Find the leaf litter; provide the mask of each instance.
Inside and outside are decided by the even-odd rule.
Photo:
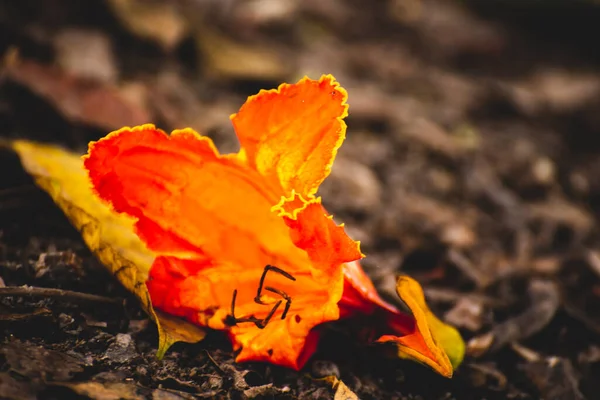
[[[347,146],[339,153],[372,171],[364,181],[375,179],[382,192],[365,197],[370,203],[350,203],[345,196],[338,210],[334,193],[327,207],[368,240],[365,251],[378,261],[364,265],[375,276],[385,264],[392,279],[382,278],[387,287],[397,272],[409,273],[421,282],[435,311],[450,311],[457,301],[475,302],[476,320],[462,324],[461,332],[469,339],[493,331],[537,306],[536,298],[528,289],[534,282],[552,280],[560,295],[544,313],[531,313],[537,333],[511,335],[503,347],[468,361],[451,382],[436,379],[429,371],[404,363],[390,363],[359,347],[348,353],[341,326],[319,352],[319,359],[330,358],[339,367],[340,379],[361,398],[401,397],[454,398],[594,398],[600,389],[595,379],[600,364],[593,350],[598,348],[599,280],[593,255],[597,252],[599,175],[596,107],[597,61],[581,55],[596,42],[575,30],[561,32],[565,46],[540,24],[528,29],[547,35],[541,45],[506,8],[481,4],[428,1],[382,3],[359,12],[352,2],[302,2],[272,15],[269,23],[251,7],[227,8],[237,2],[177,2],[183,15],[195,18],[184,37],[169,42],[149,36],[140,37],[103,1],[91,1],[85,11],[68,2],[57,1],[56,14],[26,23],[17,3],[8,6],[1,22],[25,61],[40,64],[40,83],[3,75],[0,114],[5,136],[61,142],[75,147],[100,137],[109,128],[135,124],[134,113],[123,113],[125,124],[101,114],[75,112],[53,94],[40,90],[49,67],[64,76],[65,62],[53,59],[62,21],[94,27],[114,48],[117,88],[133,80],[151,94],[158,73],[174,72],[192,93],[183,99],[168,95],[169,85],[162,85],[162,96],[148,97],[142,116],[166,118],[170,129],[181,123],[173,110],[191,120],[207,103],[223,116],[234,111],[244,97],[264,87],[305,74],[333,73],[350,90],[353,107]],[[331,398],[335,392],[310,378],[262,364],[233,366],[231,352],[221,338],[209,336],[200,347],[176,347],[160,363],[154,359],[156,334],[142,327],[132,334],[139,356],[117,367],[101,359],[117,334],[129,333],[116,319],[144,320],[143,313],[131,303],[124,311],[106,313],[99,309],[82,311],[85,305],[40,298],[2,299],[2,314],[24,315],[27,329],[16,319],[2,324],[6,346],[10,336],[65,355],[70,350],[91,358],[93,367],[84,363],[68,384],[90,386],[78,393],[91,398],[103,386],[129,394],[134,389],[116,386],[126,378],[147,398],[154,390],[173,391],[180,396],[238,396],[233,371],[219,372],[204,353],[205,348],[218,365],[230,365],[252,387],[290,388],[290,396]],[[7,285],[64,288],[82,293],[128,296],[113,286],[114,277],[93,274],[94,262],[61,214],[53,212],[46,197],[34,190],[14,190],[0,195],[0,275]],[[236,53],[200,40],[284,49],[287,65],[274,69],[270,58],[245,74],[227,69],[228,63],[239,63]],[[54,383],[34,383],[44,364],[28,364],[37,370],[24,377],[5,372],[7,363],[3,357],[0,387],[15,398],[33,398]],[[41,278],[31,272],[41,253],[72,250],[82,256],[83,274],[57,274],[53,267]],[[589,1],[555,13],[541,6],[528,5],[519,18],[579,24],[577,12],[594,13]],[[0,190],[31,185],[14,160],[2,154]],[[232,146],[232,132],[216,118],[203,123],[218,143]],[[349,194],[374,186],[355,187],[347,176],[337,180]],[[82,313],[103,323],[105,327],[85,325]],[[103,97],[110,107],[125,104],[111,96]],[[210,35],[193,32],[195,26],[207,25]],[[474,25],[482,36],[462,28]],[[96,15],[108,17],[106,24],[97,22]],[[536,356],[527,355],[518,345],[532,350]],[[205,54],[213,61],[202,67]],[[47,310],[34,317],[34,309]]]

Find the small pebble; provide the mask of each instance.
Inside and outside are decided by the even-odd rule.
[[[137,351],[135,345],[135,343],[130,334],[117,334],[114,341],[108,348],[105,353],[104,357],[115,363],[124,363],[137,356]]]

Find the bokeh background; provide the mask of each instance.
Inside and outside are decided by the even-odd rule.
[[[368,254],[364,265],[384,295],[393,301],[395,274],[408,273],[420,280],[436,313],[459,328],[469,342],[469,356],[454,381],[430,381],[430,372],[404,363],[358,362],[351,356],[332,351],[318,355],[363,398],[544,398],[565,399],[595,398],[600,386],[593,378],[600,373],[600,253],[598,222],[600,203],[600,3],[592,0],[362,0],[24,0],[0,2],[0,136],[56,143],[84,153],[87,143],[123,126],[152,122],[167,131],[188,126],[213,138],[222,152],[237,151],[238,145],[228,117],[238,109],[248,95],[308,76],[334,75],[349,94],[348,136],[320,193],[326,205]],[[3,152],[0,164],[0,275],[10,284],[56,285],[55,281],[13,271],[39,261],[39,254],[75,252],[88,270],[99,269],[62,216],[24,174],[15,157]],[[327,392],[314,381],[264,366],[254,366],[255,383],[290,388],[284,395],[309,398]],[[175,352],[186,360],[166,387],[200,395],[205,388],[203,379],[189,375],[200,349]],[[164,383],[158,364],[147,355],[145,371],[125,363],[125,376],[152,389]],[[64,275],[58,284],[101,293],[111,286],[109,276],[89,284]],[[231,363],[231,355],[218,339],[213,345],[218,362]],[[48,345],[53,341],[41,331],[20,338]],[[240,389],[225,383],[214,393],[236,397]],[[94,369],[115,369],[99,360]],[[144,358],[152,347],[137,345]],[[175,368],[178,360],[172,355],[165,361]],[[85,349],[95,358],[104,349]],[[107,329],[106,344],[118,332]]]

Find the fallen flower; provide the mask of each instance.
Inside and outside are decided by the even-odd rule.
[[[428,310],[422,297],[407,302],[415,316],[404,314],[381,300],[356,260],[363,257],[358,243],[348,237],[342,226],[336,225],[315,195],[321,182],[328,176],[337,151],[345,137],[346,126],[343,119],[347,114],[347,94],[329,74],[316,81],[305,78],[296,84],[283,84],[276,90],[263,91],[249,99],[232,119],[241,147],[239,153],[220,155],[210,139],[188,129],[174,131],[169,135],[151,125],[121,129],[90,145],[88,155],[83,158],[93,187],[101,198],[111,204],[115,211],[134,216],[136,233],[157,256],[151,268],[147,285],[154,307],[204,326],[227,331],[238,354],[237,361],[264,361],[299,369],[315,350],[318,339],[317,325],[356,314],[385,310],[391,331],[380,340],[398,342],[399,354],[425,363],[447,376],[451,376],[452,368],[442,342],[437,341]],[[413,282],[409,296],[416,294]]]

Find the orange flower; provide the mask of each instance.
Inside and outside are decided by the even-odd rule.
[[[297,369],[301,368],[317,346],[316,325],[358,312],[369,312],[379,307],[402,316],[403,334],[414,332],[414,319],[383,303],[358,264],[347,264],[362,257],[358,244],[347,236],[342,226],[336,225],[315,196],[319,186],[329,173],[337,151],[345,136],[346,127],[343,119],[347,114],[347,94],[329,74],[316,81],[305,78],[296,84],[283,84],[277,90],[263,91],[249,99],[232,119],[241,147],[239,153],[220,155],[210,139],[188,129],[174,131],[169,135],[151,125],[121,129],[90,145],[85,164],[95,191],[116,210],[137,218],[136,233],[157,254],[147,284],[154,306],[172,314],[184,317],[200,325],[229,332],[235,350],[239,350],[237,361],[267,361]],[[277,266],[267,271],[265,265]]]

